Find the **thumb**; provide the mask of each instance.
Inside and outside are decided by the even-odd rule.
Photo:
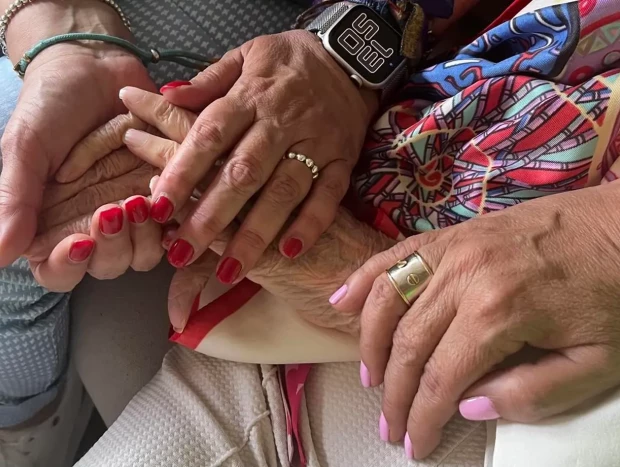
[[[196,261],[186,268],[178,269],[174,275],[170,286],[168,300],[168,306],[170,321],[174,329],[178,333],[183,332],[188,321],[193,307],[194,301],[199,300],[199,296],[214,272],[218,260],[218,256],[208,250]]]
[[[408,238],[398,243],[391,248],[372,257],[348,278],[345,283],[331,296],[329,300],[333,307],[340,311],[350,313],[360,313],[376,279],[388,269],[401,260],[409,256],[423,246],[434,241],[443,231],[432,231]]]
[[[618,378],[605,366],[605,362],[610,361],[609,357],[602,348],[583,346],[549,354],[534,363],[522,364],[512,368],[495,372],[482,379],[467,391],[459,405],[460,414],[468,420],[488,420],[500,418],[521,423],[529,423],[564,412],[609,389],[617,384]]]
[[[241,75],[243,64],[243,56],[240,48],[229,51],[219,61],[200,73],[189,82],[174,82],[163,86],[160,91],[170,103],[197,112],[201,112],[212,102],[226,95]]]
[[[2,140],[2,151],[3,164],[0,176],[0,267],[4,267],[10,264],[25,252],[35,236],[37,225],[37,217],[41,206],[47,171],[49,167],[47,158],[37,157],[41,150],[33,142],[33,138],[28,139],[28,132],[16,132],[7,128],[7,132]]]

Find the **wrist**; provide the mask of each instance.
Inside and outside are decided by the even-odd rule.
[[[74,32],[85,32],[107,34],[130,40],[134,39],[116,11],[111,7],[100,0],[65,0],[61,2],[48,1],[34,2],[23,7],[15,15],[11,20],[6,31],[6,37],[8,52],[13,63],[17,62],[23,54],[38,42],[56,35]],[[68,44],[62,48],[80,49],[85,53],[91,53],[99,55],[110,50],[119,50],[115,47],[107,44],[89,42],[86,46],[85,43]],[[36,27],[31,26],[36,23]]]

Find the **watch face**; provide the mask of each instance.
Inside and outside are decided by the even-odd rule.
[[[355,6],[330,30],[328,38],[329,46],[364,79],[375,85],[380,84],[387,79],[403,60],[399,53],[401,36],[384,20],[370,8],[363,6]]]

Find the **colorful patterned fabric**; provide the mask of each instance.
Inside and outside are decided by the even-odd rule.
[[[371,130],[354,184],[361,199],[377,209],[401,232],[409,234],[448,226],[537,197],[593,185],[618,178],[620,167],[614,166],[620,154],[620,11],[617,0],[582,0],[546,7],[517,17],[492,29],[461,50],[455,58],[414,74],[399,97],[399,103],[382,115]]]

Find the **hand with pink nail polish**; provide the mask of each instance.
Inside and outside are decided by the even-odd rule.
[[[370,259],[344,282],[329,301],[342,313],[362,307],[360,341],[361,356],[360,377],[363,387],[383,385],[383,412],[379,421],[381,437],[393,442],[403,442],[409,455],[419,459],[428,456],[440,442],[442,428],[458,410],[467,419],[481,421],[500,418],[518,422],[531,422],[562,412],[620,384],[620,222],[596,213],[614,213],[620,200],[620,185],[613,183],[590,189],[545,197],[450,227],[413,236]],[[416,251],[434,273],[423,291],[411,305],[405,303],[384,271]],[[535,359],[523,353],[524,348],[536,349]]]

